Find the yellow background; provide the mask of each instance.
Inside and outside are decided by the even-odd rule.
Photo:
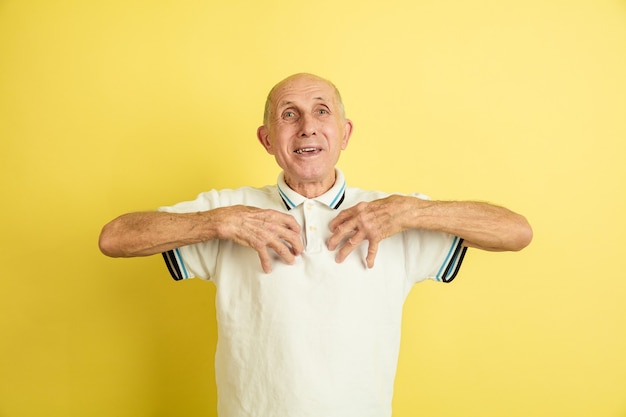
[[[293,72],[308,71],[330,78],[339,86],[356,129],[340,164],[352,186],[404,192],[419,191],[438,199],[477,199],[504,205],[528,216],[536,235],[530,247],[519,253],[469,252],[459,278],[451,285],[423,283],[407,299],[393,417],[626,416],[626,219],[626,2],[613,0],[441,1],[293,1],[1,0],[0,5],[0,159],[2,243],[0,249],[0,416],[214,416],[216,406],[213,361],[216,338],[212,284],[198,281],[176,283],[170,279],[160,257],[123,260],[105,258],[96,247],[101,225],[119,214],[187,200],[206,189],[274,183],[279,170],[255,139],[266,94],[274,83]]]

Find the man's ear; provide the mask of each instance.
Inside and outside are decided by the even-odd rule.
[[[346,149],[353,130],[353,124],[351,120],[347,119],[345,120],[344,129],[344,136],[342,141],[342,145],[341,149],[344,150]]]
[[[257,137],[259,141],[269,154],[274,154],[270,139],[269,138],[269,131],[268,129],[264,124],[257,129]]]

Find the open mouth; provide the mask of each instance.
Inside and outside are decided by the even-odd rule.
[[[294,153],[301,155],[304,154],[310,154],[319,152],[322,150],[319,148],[312,147],[308,147],[306,148],[300,148],[295,150]]]

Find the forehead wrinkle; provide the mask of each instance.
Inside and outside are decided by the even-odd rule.
[[[279,107],[283,107],[292,105],[296,105],[296,102],[295,102],[291,100],[284,100],[279,103]],[[313,97],[313,99],[311,100],[325,102],[323,103],[329,102],[329,100],[325,98],[320,96],[321,97]]]

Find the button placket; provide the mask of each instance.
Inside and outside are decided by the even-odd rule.
[[[319,219],[319,215],[318,211],[319,209],[314,201],[309,200],[304,203],[304,211],[305,229],[307,244],[307,252],[318,252],[322,250],[322,238],[320,232],[320,228],[318,223]]]

